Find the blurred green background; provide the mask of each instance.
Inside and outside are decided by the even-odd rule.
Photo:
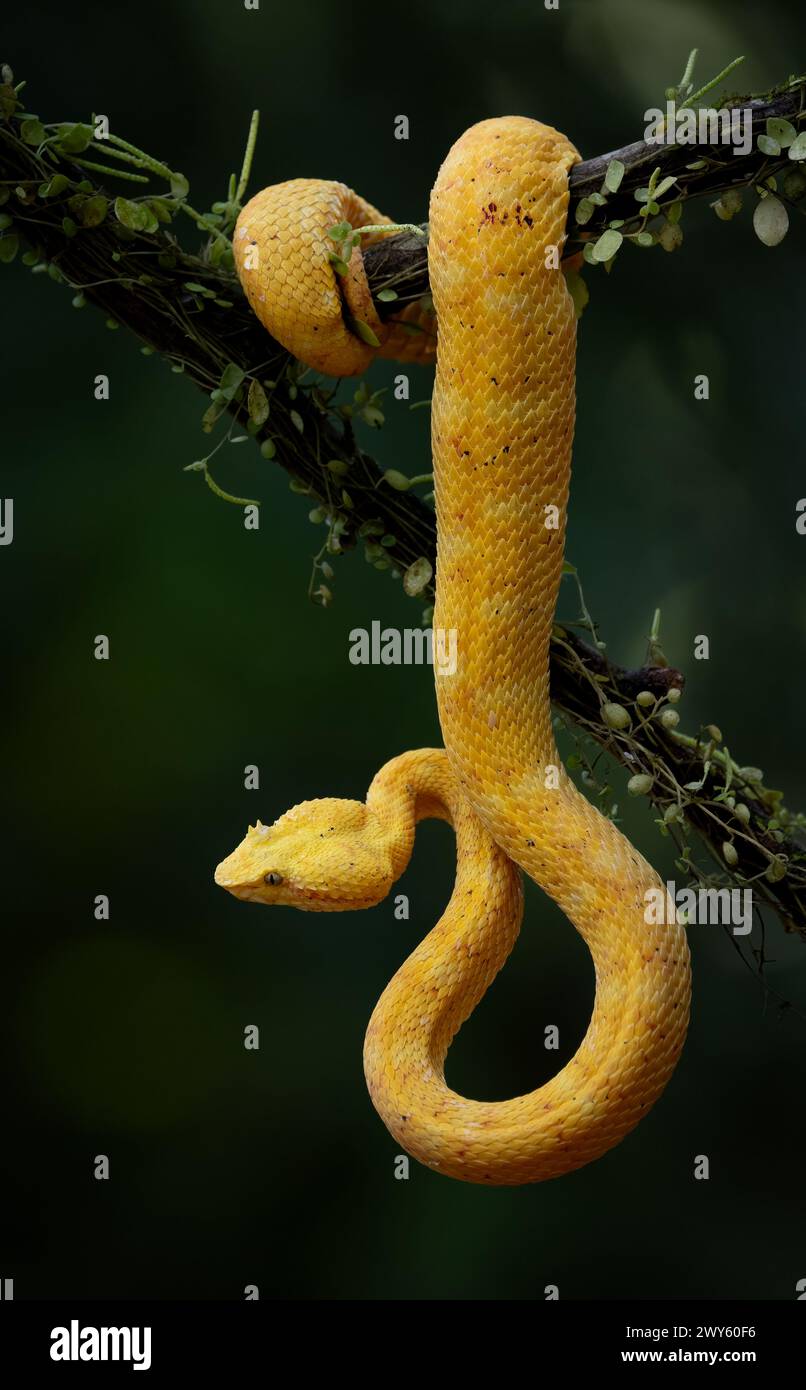
[[[551,1282],[565,1299],[790,1299],[806,1268],[802,1191],[806,1023],[793,1011],[783,1017],[717,926],[691,929],[696,991],[689,1043],[665,1097],[631,1137],[595,1165],[542,1187],[494,1190],[456,1184],[413,1164],[409,1182],[394,1180],[396,1146],[371,1107],[361,1072],[362,1033],[382,987],[440,914],[451,887],[453,842],[445,826],[424,825],[406,880],[412,920],[395,922],[391,902],[365,914],[310,917],[238,904],[213,886],[212,870],[253,821],[315,794],[360,795],[389,756],[439,739],[429,670],[351,667],[346,656],[351,627],[419,621],[420,608],[355,554],[338,563],[333,608],[323,612],[306,598],[310,559],[321,540],[282,472],[248,444],[217,455],[218,482],[264,501],[257,534],[182,467],[205,451],[202,396],[91,310],[73,312],[68,292],[16,265],[3,271],[3,495],[15,498],[16,540],[3,551],[4,902],[7,1057],[0,1276],[14,1276],[16,1297],[240,1298],[250,1282],[266,1297],[540,1299]],[[4,58],[44,121],[108,114],[115,130],[187,173],[197,207],[223,195],[255,105],[263,117],[251,188],[301,174],[343,178],[394,217],[422,220],[437,166],[460,131],[480,118],[517,111],[555,123],[589,156],[641,137],[644,108],[659,103],[697,44],[701,81],[744,52],[739,88],[765,89],[804,65],[806,23],[788,5],[605,0],[547,11],[535,0],[392,5],[270,4],[250,13],[236,0],[143,0],[128,12],[91,0],[76,10],[47,1],[6,24]],[[682,727],[716,720],[739,760],[759,765],[795,808],[806,803],[799,744],[806,602],[794,504],[803,493],[803,222],[772,252],[754,239],[749,210],[725,225],[705,205],[687,210],[682,251],[621,254],[612,276],[594,272],[579,347],[579,414],[568,548],[614,657],[638,664],[656,604],[668,657],[688,672]],[[522,937],[509,964],[453,1047],[447,1073],[453,1087],[486,1100],[533,1088],[573,1054],[588,1021],[594,981],[587,951],[563,917],[533,889]],[[361,441],[389,467],[428,469],[428,419],[388,398],[386,427]],[[804,949],[769,923],[770,983],[796,1005],[806,1004]],[[645,805],[628,805],[623,826],[663,874],[673,863]],[[560,1056],[542,1049],[545,1024],[560,1025]],[[94,634],[111,636],[111,662],[92,659]],[[711,661],[692,660],[696,633],[711,635]],[[111,922],[93,920],[95,894],[111,895]],[[260,765],[260,792],[243,790],[244,764]],[[711,401],[693,401],[695,374],[710,375]],[[111,401],[93,401],[97,372],[111,376]],[[111,1181],[93,1180],[93,1157],[110,1155]],[[261,1026],[260,1052],[243,1050],[245,1025]],[[711,1180],[694,1181],[694,1155],[710,1155]],[[410,141],[392,139],[396,114],[410,116]],[[392,364],[373,369],[374,385],[391,383]],[[422,372],[411,395],[430,393]],[[570,589],[560,613],[576,615]]]

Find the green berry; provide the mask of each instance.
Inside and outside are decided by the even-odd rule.
[[[611,728],[615,730],[623,730],[629,727],[631,722],[629,713],[622,705],[612,702],[607,702],[602,707],[601,711],[604,722]]]

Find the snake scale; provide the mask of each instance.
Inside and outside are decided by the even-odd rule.
[[[364,802],[324,799],[301,803],[270,826],[257,825],[216,871],[216,881],[240,898],[316,911],[348,910],[380,903],[410,861],[417,820],[436,816],[453,824],[457,849],[456,885],[443,916],[394,976],[372,1014],[365,1041],[365,1073],[373,1103],[394,1137],[411,1155],[438,1172],[483,1185],[521,1184],[556,1177],[594,1160],[622,1140],[658,1098],[676,1065],[688,1027],[690,958],[683,926],[647,924],[645,895],[663,884],[622,833],[573,786],[554,744],[549,697],[549,643],[561,574],[575,407],[575,316],[560,262],[568,204],[568,169],[580,157],[564,135],[530,118],[508,117],[477,123],[456,142],[439,171],[430,204],[429,272],[438,332],[432,434],[438,540],[435,629],[457,632],[457,669],[436,679],[443,748],[402,753],[377,773]],[[235,234],[236,264],[250,304],[269,331],[302,361],[333,376],[362,372],[375,353],[353,330],[355,318],[371,324],[386,356],[429,358],[434,336],[380,323],[372,306],[358,246],[341,278],[333,272],[326,232],[342,218],[355,228],[384,218],[342,184],[298,179],[263,190],[242,211]],[[555,900],[586,941],[595,965],[596,993],[590,1025],[575,1055],[551,1080],[525,1096],[480,1103],[452,1092],[443,1077],[447,1048],[511,952],[523,916],[521,869]],[[560,524],[546,525],[553,508]]]

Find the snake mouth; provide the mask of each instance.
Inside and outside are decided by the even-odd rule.
[[[257,893],[257,889],[249,885],[245,885],[229,882],[216,878],[216,883],[227,891],[233,896],[242,901],[261,901]]]

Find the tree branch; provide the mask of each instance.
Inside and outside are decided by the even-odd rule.
[[[379,404],[362,383],[351,401],[339,403],[337,390],[312,379],[258,324],[239,289],[226,236],[232,204],[194,219],[212,232],[197,255],[181,248],[171,220],[187,207],[187,183],[154,160],[127,165],[173,179],[171,194],[148,193],[113,208],[102,185],[88,177],[100,141],[80,167],[74,161],[84,150],[75,126],[47,126],[23,111],[7,68],[0,86],[0,263],[9,261],[25,245],[24,264],[71,288],[77,308],[86,302],[102,310],[111,326],[123,326],[211,397],[202,426],[208,432],[238,423],[291,475],[291,486],[318,504],[311,516],[325,527],[325,540],[314,567],[322,582],[313,595],[327,603],[332,558],[362,542],[370,564],[403,579],[408,592],[430,597],[436,556],[434,511],[420,496],[392,486],[354,437],[355,418],[378,424]],[[679,868],[705,882],[752,883],[756,896],[776,910],[787,928],[806,934],[806,854],[798,840],[805,818],[790,815],[754,769],[741,767],[730,756],[713,726],[688,740],[677,731],[675,701],[684,683],[681,673],[668,667],[653,639],[646,667],[628,672],[606,658],[580,593],[583,621],[593,646],[566,624],[556,627],[551,650],[551,694],[558,716],[573,733],[591,737],[631,774],[658,810],[662,830],[676,840]],[[634,195],[657,167],[676,178],[674,201],[683,201],[788,174],[786,152],[776,160],[755,148],[745,159],[718,148],[635,145],[578,165],[571,173],[570,247],[590,245],[616,216],[625,234],[644,222]],[[427,257],[422,238],[404,234],[369,247],[364,256],[373,293],[395,288],[397,301],[375,300],[382,316],[428,292]],[[803,125],[804,81],[800,79],[766,101],[750,101],[755,132],[773,115]],[[626,168],[619,188],[580,225],[576,220],[581,201],[600,190],[607,167],[616,157]],[[711,876],[691,858],[688,830],[696,830],[717,864]],[[612,790],[600,785],[582,744],[577,760],[606,811],[611,809]],[[133,148],[120,141],[118,158]]]
[[[800,173],[784,149],[779,157],[766,154],[756,144],[759,135],[765,133],[768,119],[788,120],[799,132],[806,122],[806,78],[797,78],[775,97],[747,99],[736,103],[731,110],[750,113],[751,147],[747,155],[735,154],[732,146],[711,142],[677,145],[637,142],[577,164],[569,173],[570,197],[564,255],[569,256],[581,252],[596,241],[613,221],[619,221],[622,236],[637,235],[645,223],[635,194],[647,186],[654,171],[659,170],[658,183],[669,177],[675,180],[660,208],[747,188]],[[393,302],[375,301],[382,321],[394,316],[403,304],[419,299],[429,292],[427,238],[406,233],[371,244],[364,252],[364,262],[373,297],[392,288],[398,296]],[[625,168],[617,191],[611,194],[603,187],[607,168],[616,160]],[[578,221],[581,205],[595,195],[603,198],[583,223]],[[656,239],[666,218],[647,219]],[[806,190],[806,179],[802,186],[790,200],[796,203]]]

